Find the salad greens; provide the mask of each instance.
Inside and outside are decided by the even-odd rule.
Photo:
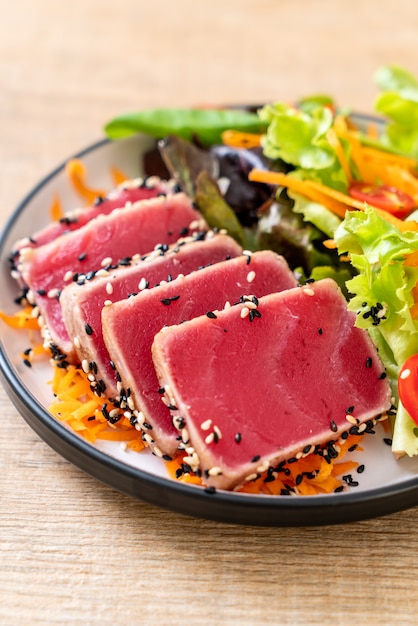
[[[408,72],[401,68],[394,66],[386,66],[379,69],[375,75],[375,81],[382,92],[375,102],[375,108],[377,112],[383,114],[389,121],[380,138],[384,146],[418,159],[418,80]]]
[[[344,219],[333,213],[331,208],[285,188],[247,181],[251,167],[285,173],[290,177],[320,185],[334,191],[333,202],[341,202],[341,194],[348,198],[351,182],[359,179],[360,166],[355,162],[352,145],[344,133],[339,136],[337,147],[332,134],[338,117],[349,123],[350,112],[340,110],[328,95],[315,95],[303,99],[295,106],[280,102],[264,105],[255,114],[250,110],[159,109],[120,116],[106,124],[105,131],[112,140],[142,131],[159,138],[171,136],[159,147],[165,164],[184,190],[191,195],[211,226],[226,228],[242,244],[251,249],[270,248],[284,255],[293,269],[302,277],[317,279],[329,276],[338,282],[347,297],[349,308],[356,312],[356,325],[368,331],[378,348],[392,388],[397,413],[393,430],[393,450],[398,454],[418,455],[418,429],[398,399],[397,383],[399,371],[407,358],[418,353],[418,252],[418,229],[398,228],[396,220],[386,220],[383,214],[364,203],[364,210],[346,211]],[[418,80],[404,69],[394,66],[384,66],[377,71],[374,78],[380,93],[375,102],[375,111],[383,117],[378,127],[378,137],[369,137],[364,128],[355,129],[356,141],[362,146],[371,147],[389,155],[400,155],[418,160]],[[260,134],[260,148],[251,150],[218,145],[224,130],[234,130]],[[338,249],[324,247],[327,238],[334,240]],[[404,175],[415,181],[416,171],[407,170]],[[223,178],[230,182],[226,193],[221,184]],[[407,218],[418,221],[418,211]],[[342,262],[342,255],[348,255],[349,262]],[[418,190],[414,199],[418,206]]]
[[[156,109],[124,114],[113,119],[105,127],[105,132],[110,139],[120,139],[139,132],[144,132],[157,138],[163,138],[169,135],[175,135],[190,141],[196,139],[203,145],[212,145],[221,142],[221,134],[226,130],[231,129],[249,132],[264,132],[266,124],[257,114],[239,109],[190,109]]]
[[[328,138],[327,134],[334,122],[334,114],[328,99],[313,98],[302,101],[302,109],[282,103],[267,105],[259,111],[259,116],[269,124],[263,142],[263,150],[265,155],[273,160],[279,158],[296,167],[294,174],[301,178],[308,178],[345,192],[347,188],[347,181],[344,171]]]
[[[418,266],[408,265],[408,257],[418,252],[418,236],[416,232],[401,232],[381,217],[371,208],[367,208],[363,211],[349,212],[341,225],[337,228],[334,236],[340,252],[344,251],[350,254],[351,263],[359,273],[345,284],[352,296],[347,306],[357,314],[356,325],[367,329],[378,348],[392,387],[394,397],[397,398],[397,381],[399,370],[407,358],[418,353],[418,319],[414,318],[411,312],[415,302],[413,292],[418,280]],[[418,454],[418,439],[414,432],[416,425],[406,413],[398,401],[398,412],[393,431],[393,450],[398,453],[405,452],[411,456]]]

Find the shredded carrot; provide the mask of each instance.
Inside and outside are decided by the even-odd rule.
[[[117,417],[117,422],[114,417],[110,423],[106,416],[116,408],[96,395],[90,387],[90,382],[82,369],[70,365],[66,370],[55,366],[51,384],[55,399],[49,407],[50,412],[60,420],[68,424],[70,428],[92,443],[98,439],[120,442],[127,442],[130,449],[137,451],[144,449],[145,445],[142,440],[141,434],[132,425],[127,417],[120,411]]]
[[[330,128],[327,133],[326,136],[330,144],[335,151],[336,155],[345,174],[347,179],[347,183],[351,183],[352,179],[351,169],[349,165],[340,140],[336,132],[333,128]]]
[[[249,175],[249,180],[271,184],[281,185],[305,196],[314,201],[319,202],[343,219],[347,210],[353,209],[364,210],[365,204],[350,197],[343,193],[311,180],[299,180],[283,173],[253,169]],[[373,207],[373,209],[378,215],[403,232],[408,231],[418,231],[418,222],[411,220],[400,220],[387,211]]]
[[[346,440],[339,440],[336,459],[325,459],[321,454],[313,453],[306,455],[292,463],[287,463],[272,475],[267,472],[241,486],[238,491],[242,493],[276,495],[296,493],[302,495],[314,495],[324,493],[331,493],[344,487],[345,483],[342,477],[348,475],[358,467],[358,462],[351,460],[343,460],[348,451],[355,446],[359,452],[363,449],[357,444],[362,435],[349,435]],[[192,482],[196,484],[202,484],[201,479],[192,473],[183,473],[183,454],[165,464],[169,477],[185,482]]]
[[[330,196],[329,189],[323,185],[313,184],[313,181],[301,180],[282,173],[276,172],[253,169],[249,175],[249,180],[256,182],[263,182],[269,184],[281,185],[290,189],[308,198],[325,206],[339,217],[344,218],[347,210],[349,207],[339,199],[334,198]]]
[[[323,244],[325,248],[332,250],[337,248],[337,244],[335,240],[333,239],[323,240]]]
[[[9,326],[13,328],[19,329],[30,330],[39,330],[39,324],[37,318],[32,316],[33,308],[28,306],[10,315],[3,313],[5,312],[0,311],[0,318]]]
[[[367,136],[371,139],[377,140],[379,135],[378,131],[377,126],[375,123],[369,123],[367,127],[367,131],[366,132]]]
[[[105,195],[105,191],[88,187],[86,183],[86,169],[83,163],[78,159],[73,159],[68,161],[65,168],[71,183],[79,195],[85,200],[88,205],[94,202],[97,197]]]
[[[262,135],[261,134],[251,133],[233,130],[227,130],[222,133],[222,142],[226,145],[231,147],[248,149],[260,147]]]
[[[61,201],[58,195],[59,194],[54,194],[53,200],[51,205],[50,208],[50,217],[52,221],[57,221],[61,218],[63,217],[64,213],[62,207]]]
[[[113,182],[117,186],[122,183],[126,181],[128,177],[119,169],[114,166],[110,168],[110,170]]]

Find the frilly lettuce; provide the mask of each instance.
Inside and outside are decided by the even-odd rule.
[[[416,78],[404,69],[394,66],[384,66],[375,73],[375,81],[382,92],[375,102],[375,110],[387,117],[389,121],[379,139],[385,146],[418,159],[418,82]]]
[[[334,237],[340,253],[348,253],[354,267],[359,273],[345,284],[352,295],[348,307],[357,314],[356,325],[363,328],[368,329],[379,350],[380,357],[384,363],[398,409],[398,413],[394,424],[393,441],[393,451],[398,454],[407,454],[411,456],[418,454],[418,439],[415,434],[416,426],[399,402],[397,396],[397,381],[399,369],[408,357],[418,352],[418,320],[412,316],[411,311],[414,301],[413,290],[418,280],[418,268],[408,266],[405,262],[408,255],[418,251],[418,234],[414,232],[401,232],[381,217],[371,207],[364,210],[348,212],[345,219],[336,230]]]

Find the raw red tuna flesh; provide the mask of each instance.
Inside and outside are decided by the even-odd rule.
[[[121,300],[148,287],[152,288],[162,281],[171,281],[181,274],[187,274],[201,267],[238,256],[241,252],[241,248],[230,236],[209,232],[186,237],[167,249],[156,250],[147,256],[132,260],[132,264],[111,270],[104,276],[97,276],[90,281],[85,281],[83,285],[73,283],[63,289],[60,299],[64,320],[69,336],[73,338],[76,352],[85,369],[95,374],[96,380],[94,384],[98,395],[105,394],[109,400],[118,396],[116,375],[103,339],[101,320],[101,312],[104,305]]]
[[[192,227],[196,230],[202,223],[201,217],[193,207],[191,201],[185,194],[179,194],[144,200],[122,209],[115,209],[108,215],[99,216],[76,231],[66,234],[40,247],[22,249],[18,270],[29,289],[29,296],[39,308],[45,343],[67,355],[68,360],[74,360],[75,356],[72,343],[64,324],[59,298],[60,290],[78,276],[82,281],[90,272],[136,254],[144,254],[152,251],[157,244],[171,244]]]
[[[295,286],[296,280],[284,259],[271,251],[259,251],[250,256],[243,255],[177,278],[172,282],[142,292],[136,296],[103,308],[102,317],[104,339],[111,358],[120,376],[125,393],[130,394],[129,400],[136,410],[140,410],[146,421],[152,428],[147,434],[149,444],[155,443],[154,450],[170,455],[176,453],[179,443],[176,439],[178,434],[173,426],[169,409],[163,404],[152,361],[151,348],[154,336],[164,325],[177,324],[197,316],[223,308],[228,301],[232,304],[238,302],[241,296],[249,294],[259,296]],[[195,383],[194,373],[190,372],[189,380],[192,389]]]
[[[24,239],[20,240],[15,244],[13,257],[23,247],[37,247],[53,240],[64,233],[78,229],[97,216],[103,214],[109,214],[116,208],[122,208],[132,203],[162,195],[173,193],[173,182],[163,181],[156,177],[146,179],[138,179],[126,181],[120,185],[104,197],[98,197],[90,207],[82,208],[66,213],[60,220],[50,223],[41,230]]]
[[[260,298],[257,310],[260,316],[241,318],[242,305],[220,312],[214,320],[203,316],[181,325],[163,329],[155,338],[153,346],[154,361],[161,385],[168,385],[171,401],[177,408],[173,413],[176,424],[184,425],[189,441],[188,450],[201,470],[205,484],[223,489],[232,489],[296,454],[310,444],[320,444],[336,439],[353,425],[346,418],[357,419],[360,424],[389,410],[391,392],[380,360],[367,332],[354,326],[355,315],[347,310],[345,299],[334,281],[326,279],[305,287],[300,287]]]

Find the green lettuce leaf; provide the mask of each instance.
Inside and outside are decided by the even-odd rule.
[[[375,81],[382,92],[375,102],[375,110],[387,118],[388,122],[380,138],[382,145],[418,159],[418,81],[414,76],[405,70],[396,66],[384,66],[375,73]]]
[[[416,426],[400,404],[397,398],[397,380],[400,368],[407,358],[418,352],[418,321],[411,316],[411,308],[414,303],[413,290],[418,280],[418,267],[408,267],[404,261],[408,255],[418,251],[418,234],[414,232],[401,232],[375,213],[372,208],[367,208],[363,211],[348,212],[346,218],[336,230],[334,237],[337,243],[339,252],[350,254],[351,263],[359,273],[345,284],[352,295],[349,302],[349,308],[356,313],[356,325],[368,330],[378,349],[381,358],[385,366],[398,409],[398,414],[395,420],[393,436],[393,450],[398,454],[418,455],[418,440],[414,433]]]
[[[281,103],[264,106],[259,112],[260,118],[268,124],[263,146],[264,155],[273,159],[281,159],[290,164],[306,169],[324,169],[333,165],[336,158],[333,150],[326,138],[326,133],[333,124],[333,112],[327,107],[315,107],[309,113]]]

